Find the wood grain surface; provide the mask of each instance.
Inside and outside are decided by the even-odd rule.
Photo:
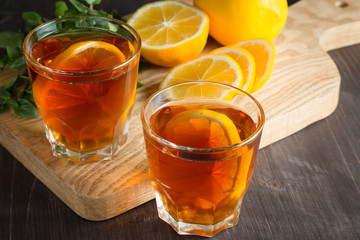
[[[153,198],[153,191],[148,180],[146,162],[139,114],[142,104],[149,95],[157,90],[158,84],[169,69],[151,66],[139,76],[139,80],[145,85],[137,91],[136,102],[131,123],[128,142],[123,146],[121,154],[114,161],[99,162],[83,165],[79,165],[66,160],[53,157],[45,136],[41,119],[31,120],[24,120],[9,112],[0,115],[0,141],[3,146],[66,204],[79,215],[87,219],[94,220],[108,219],[135,207]],[[327,29],[352,22],[359,19],[360,2],[356,0],[348,1],[351,5],[344,9],[336,7],[331,0],[320,0],[316,1],[304,0],[290,7],[288,21],[285,29],[274,42],[277,51],[273,74],[268,83],[254,95],[263,105],[267,118],[262,141],[262,148],[302,129],[310,124],[330,115],[335,109],[338,102],[340,78],[337,68],[331,59],[321,48],[319,42],[322,33]],[[210,40],[206,51],[219,45],[215,42]],[[2,79],[6,80],[9,76],[5,75]],[[332,34],[327,34],[330,39]]]

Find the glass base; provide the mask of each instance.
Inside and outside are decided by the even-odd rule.
[[[236,225],[237,223],[240,211],[240,206],[238,211],[236,211],[231,215],[227,217],[221,221],[215,224],[201,224],[189,223],[180,221],[176,221],[166,210],[164,205],[157,193],[156,193],[156,202],[158,210],[158,214],[160,218],[171,226],[178,234],[183,235],[197,235],[207,237],[211,237],[223,230]]]
[[[61,158],[65,158],[79,163],[85,163],[97,161],[102,160],[111,160],[113,157],[117,152],[117,151],[120,147],[119,145],[115,149],[113,146],[109,146],[101,149],[97,149],[92,151],[83,152],[79,152],[68,149],[65,147],[61,145],[54,143],[50,143],[54,156]]]
[[[102,148],[96,149],[89,151],[84,151],[80,152],[72,150],[67,148],[63,145],[58,142],[53,134],[45,124],[46,136],[50,143],[52,149],[53,155],[60,158],[64,158],[78,163],[86,163],[103,160],[110,160],[114,158],[114,157],[119,151],[122,145],[126,142],[127,136],[127,129],[123,136],[120,137],[117,142],[111,145],[106,146]]]

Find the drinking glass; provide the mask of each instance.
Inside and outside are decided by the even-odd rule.
[[[237,224],[243,198],[249,186],[254,169],[261,136],[265,118],[263,109],[257,100],[245,92],[231,86],[213,82],[188,82],[171,86],[154,93],[145,103],[141,116],[145,141],[150,181],[154,187],[159,217],[170,225],[180,234],[191,234],[205,236],[213,236],[222,230]]]
[[[72,16],[51,20],[39,26],[30,32],[24,41],[23,49],[33,90],[33,95],[36,105],[45,124],[46,135],[55,156],[66,158],[81,163],[112,159],[127,139],[130,115],[134,104],[141,44],[140,36],[132,27],[121,21],[105,17],[93,16]]]

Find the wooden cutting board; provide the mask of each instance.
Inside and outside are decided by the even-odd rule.
[[[321,119],[325,118],[334,111],[338,103],[340,83],[340,75],[335,65],[326,52],[332,49],[353,44],[360,43],[360,0],[347,0],[348,7],[338,7],[334,0],[302,0],[296,4],[290,7],[286,26],[280,35],[273,41],[276,49],[275,63],[273,73],[269,81],[254,95],[263,105],[266,115],[266,122],[261,143],[261,148],[284,138]],[[62,159],[58,159],[52,156],[50,146],[46,138],[41,118],[29,120],[18,117],[11,111],[0,114],[0,143],[55,194],[81,217],[91,220],[104,220],[120,214],[154,198],[153,189],[148,179],[146,158],[140,119],[140,110],[145,100],[158,89],[158,85],[169,69],[152,66],[140,74],[139,80],[145,85],[137,90],[136,102],[131,120],[130,132],[128,140],[115,160],[99,162],[81,165]],[[10,71],[0,74],[0,79],[3,85],[10,80],[13,75]],[[210,39],[204,52],[219,46],[215,41]]]

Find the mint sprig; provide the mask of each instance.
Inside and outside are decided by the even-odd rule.
[[[47,20],[35,12],[31,11],[32,12],[23,12],[22,17],[26,23],[24,29],[17,32],[5,31],[0,33],[0,48],[6,49],[6,54],[0,57],[0,72],[4,71],[6,64],[12,70],[19,72],[8,85],[0,89],[0,113],[8,110],[12,107],[16,115],[27,118],[36,118],[38,114],[33,97],[31,85],[28,73],[26,69],[26,64],[22,48],[23,42],[26,35],[33,29],[42,23]],[[63,1],[57,1],[55,4],[55,9],[54,13],[55,17],[71,16],[80,14],[102,16],[124,20],[121,16],[116,13],[112,14],[108,13],[103,10],[98,10],[94,9],[94,6],[100,4],[102,0],[85,0],[86,5],[80,1],[74,0],[69,0],[71,7],[70,7]],[[147,62],[142,60],[140,63],[139,71],[143,70],[146,66]],[[142,84],[138,82],[137,87],[138,88],[142,86]]]
[[[31,92],[31,88],[30,79],[26,76],[20,75],[22,74],[17,74],[13,80],[7,84],[4,88],[0,88],[0,112],[7,111],[10,107],[14,107],[14,112],[18,115],[25,118],[36,118],[38,114],[34,105],[34,100]]]

